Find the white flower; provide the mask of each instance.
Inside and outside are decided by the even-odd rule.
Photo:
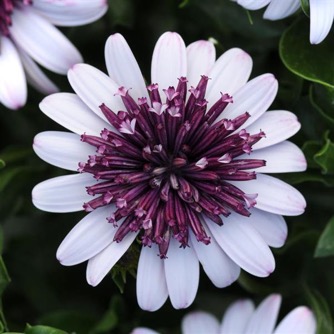
[[[281,215],[298,215],[303,213],[306,204],[302,195],[295,189],[277,178],[263,174],[306,170],[306,162],[303,154],[297,146],[286,140],[298,131],[300,126],[295,115],[285,110],[266,112],[276,95],[279,84],[272,74],[265,74],[248,81],[252,67],[252,58],[239,48],[230,49],[216,60],[213,43],[206,41],[196,41],[186,48],[182,39],[177,33],[167,32],[160,37],[153,52],[151,80],[148,91],[138,65],[125,39],[119,34],[112,35],[106,43],[105,56],[109,76],[86,64],[77,64],[69,70],[68,77],[75,93],[59,93],[46,97],[39,106],[45,114],[74,133],[49,131],[38,134],[34,140],[34,150],[42,159],[56,166],[70,170],[82,173],[63,176],[45,181],[35,187],[32,194],[35,207],[51,212],[92,211],[75,226],[58,248],[57,257],[63,265],[74,265],[88,260],[87,280],[92,286],[98,285],[139,234],[142,245],[137,274],[137,296],[139,304],[143,309],[153,311],[159,309],[169,296],[175,309],[188,307],[196,296],[199,280],[199,262],[216,287],[225,287],[237,280],[241,268],[256,276],[266,277],[275,269],[275,260],[269,247],[282,247],[287,235],[287,226]]]
[[[240,300],[235,302],[229,306],[224,315],[221,323],[211,314],[202,311],[192,312],[186,315],[182,320],[182,334],[249,334],[253,333],[260,334],[315,334],[316,330],[316,320],[312,311],[307,306],[301,306],[297,307],[290,312],[281,320],[276,328],[275,328],[281,303],[281,296],[276,294],[272,294],[262,301],[260,305],[256,308],[251,300]],[[148,328],[141,327],[133,330],[130,334],[160,334]]]
[[[327,36],[332,26],[334,18],[334,1],[330,0],[309,0],[310,12],[310,43],[315,44],[321,43]],[[270,20],[277,20],[282,19],[296,12],[300,7],[300,0],[232,0],[237,2],[240,5],[249,10],[257,10],[268,5],[264,13],[264,18]]]
[[[59,90],[50,79],[44,74],[36,63],[55,73],[66,74],[69,68],[75,64],[83,61],[79,52],[71,43],[54,25],[63,26],[74,26],[86,24],[94,21],[101,17],[107,10],[107,0],[73,0],[69,1],[61,0],[0,0],[0,103],[11,109],[17,109],[25,105],[27,97],[27,88],[26,80],[38,90],[45,94],[50,94]]]

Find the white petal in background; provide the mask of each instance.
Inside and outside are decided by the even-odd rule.
[[[137,298],[139,306],[144,310],[149,311],[156,311],[164,304],[168,296],[166,280],[165,276],[164,263],[165,259],[161,259],[158,255],[159,251],[157,244],[153,244],[151,248],[147,247],[142,247],[138,265],[137,278],[136,282],[137,286],[136,290],[137,292]]]
[[[187,74],[187,70],[186,47],[183,40],[180,35],[174,32],[165,32],[159,39],[156,44],[153,52],[151,70],[151,77],[152,83],[158,83],[160,92],[164,98],[165,94],[161,90],[166,89],[170,86],[176,87],[178,83],[178,78]]]
[[[21,60],[15,46],[10,39],[7,38],[0,35],[0,74],[0,102],[8,108],[13,109],[17,109],[25,105],[27,97],[27,89],[26,78],[23,69],[22,65]]]
[[[83,210],[83,204],[93,199],[94,197],[87,194],[86,187],[96,183],[96,181],[91,174],[74,174],[72,175],[60,176],[42,182],[35,186],[32,191],[32,200],[34,205],[38,208],[44,211],[61,213],[68,212],[74,212]]]
[[[271,20],[275,20],[282,19],[296,12],[300,7],[300,0],[284,0],[286,1],[278,0],[271,0],[270,3],[264,13],[263,17],[266,19]]]
[[[167,285],[169,294],[173,307],[177,309],[185,308],[192,304],[197,292],[199,281],[199,262],[193,250],[188,247],[184,248],[179,248],[179,242],[172,238],[170,242],[166,260],[164,261]]]
[[[182,320],[181,329],[182,327],[182,334],[218,334],[220,325],[217,319],[212,315],[206,312],[199,311],[195,311],[187,314]]]
[[[108,38],[105,48],[105,60],[109,76],[120,86],[124,86],[125,88],[130,89],[129,93],[135,101],[139,98],[148,96],[144,79],[138,64],[129,46],[124,38],[121,34],[117,33]]]
[[[47,17],[50,22],[56,25],[61,26],[76,26],[90,23],[95,21],[105,14],[108,8],[107,0],[73,0],[69,1],[59,0],[33,0],[33,7],[43,16]]]
[[[92,112],[82,100],[76,95],[72,93],[58,93],[45,97],[42,101],[39,106],[42,112],[59,124],[71,131],[80,135],[85,133],[91,135],[99,136],[101,132],[104,128],[111,129],[110,125]]]
[[[95,155],[96,148],[81,141],[79,135],[73,133],[54,131],[46,131],[36,135],[33,144],[33,148],[36,154],[42,159],[52,165],[72,171],[78,171],[78,162],[86,162],[89,155]]]
[[[111,243],[117,229],[107,221],[106,217],[110,216],[110,211],[116,209],[110,205],[97,209],[87,215],[78,223],[74,227],[67,235],[57,250],[57,258],[62,265],[69,266],[81,263],[93,257],[100,252]]]
[[[159,334],[159,333],[155,331],[148,328],[140,327],[135,328],[133,331],[132,330],[130,334]]]
[[[234,97],[234,93],[243,86],[244,86],[249,78],[253,64],[252,58],[244,51],[238,48],[232,48],[221,55],[217,60],[209,73],[209,78],[211,78],[208,83],[206,98],[209,102],[207,107],[209,108],[221,97],[221,93],[225,94],[226,93]]]
[[[262,8],[268,4],[271,0],[237,0],[238,4],[249,10],[256,10]],[[283,0],[286,1],[288,0]]]
[[[207,75],[214,64],[216,57],[216,53],[215,48],[212,42],[203,40],[201,40],[192,43],[186,47],[187,55],[187,72],[188,88],[192,87],[190,86],[196,87],[201,78],[202,75]]]
[[[66,74],[70,67],[77,63],[82,62],[82,58],[79,52],[69,40],[56,28],[52,24],[29,8],[23,6],[19,10],[15,10],[12,15],[13,24],[9,28],[11,36],[16,43],[30,56],[40,64],[51,71],[60,74]]]

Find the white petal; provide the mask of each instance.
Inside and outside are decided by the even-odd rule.
[[[26,52],[21,49],[18,49],[24,67],[28,82],[37,90],[44,94],[51,94],[57,92],[59,89],[45,74],[33,60],[28,56]]]
[[[36,135],[33,144],[33,149],[38,156],[45,161],[55,166],[73,171],[78,171],[78,162],[86,162],[89,155],[95,155],[95,148],[92,146],[80,141],[80,137],[76,134],[56,131],[46,131]]]
[[[334,15],[334,2],[330,0],[321,0],[323,1],[315,0],[309,0],[310,12],[310,40],[311,44],[317,44],[321,42],[325,39],[329,32],[333,23]]]
[[[82,62],[82,58],[79,52],[63,34],[44,18],[36,13],[30,8],[23,8],[26,6],[22,6],[19,10],[14,10],[12,16],[13,24],[9,28],[11,36],[14,40],[26,53],[43,66],[52,71],[61,74],[65,74],[70,67],[79,62]]]
[[[231,334],[244,333],[248,322],[255,309],[253,302],[250,300],[238,300],[228,307],[223,317],[220,332],[220,334]]]
[[[249,10],[257,10],[266,6],[271,0],[237,0],[237,3],[245,8]]]
[[[71,85],[74,90],[84,103],[99,116],[105,120],[106,120],[99,107],[104,103],[109,108],[116,113],[120,110],[124,110],[125,108],[119,95],[114,96],[118,91],[119,86],[114,81],[101,71],[87,64],[77,64],[71,68],[68,73],[68,78]]]
[[[262,301],[260,305],[256,309],[252,315],[248,323],[246,331],[243,333],[248,334],[272,333],[276,323],[281,303],[281,296],[277,294],[272,294]]]
[[[169,294],[173,307],[177,309],[185,308],[192,304],[197,292],[199,281],[199,262],[193,250],[188,247],[184,249],[178,247],[180,246],[179,242],[172,238],[169,247],[166,260],[164,261],[167,285]]]
[[[268,246],[257,231],[248,223],[248,218],[234,213],[232,213],[229,217],[225,218],[223,226],[219,226],[210,221],[207,220],[207,224],[217,242],[229,257],[240,267],[251,274],[260,277],[265,277],[274,271],[275,265],[275,261],[271,251]]]
[[[27,97],[27,89],[26,80],[21,61],[18,53],[14,45],[11,40],[7,38],[0,35],[0,45],[1,49],[0,58],[0,102],[8,108],[13,109],[17,109],[25,105]]]
[[[296,172],[305,171],[307,167],[306,159],[302,151],[294,144],[288,141],[284,141],[280,143],[269,147],[268,147],[254,151],[249,155],[245,154],[240,156],[236,159],[248,159],[246,158],[265,160],[267,165],[253,170],[259,173],[275,173]]]
[[[53,120],[71,131],[81,135],[82,134],[86,133],[90,135],[94,135],[99,136],[101,132],[104,128],[111,129],[110,125],[92,112],[85,103],[83,103],[77,95],[70,93],[56,93],[43,99],[39,106],[43,113],[44,113]]]
[[[271,0],[270,4],[269,5],[264,13],[263,17],[266,19],[271,20],[277,20],[285,18],[294,13],[299,9],[300,5],[300,0],[284,0],[286,1],[278,0]]]
[[[235,281],[236,281],[240,274],[240,267],[235,264],[224,252],[212,236],[208,229],[206,229],[207,235],[212,238],[210,244],[206,245],[202,243],[197,241],[193,233],[190,233],[190,241],[193,248],[206,273],[215,286],[222,288],[231,285]]]
[[[220,325],[217,319],[212,315],[206,312],[200,311],[195,311],[197,312],[192,312],[183,317],[181,326],[182,330],[182,334],[218,334]]]
[[[106,43],[105,50],[105,56],[106,64],[109,76],[120,86],[124,86],[125,88],[130,89],[129,93],[135,101],[139,98],[148,96],[144,79],[138,64],[129,46],[124,38],[121,34],[117,33],[109,37]]]
[[[289,216],[301,215],[304,211],[306,206],[306,201],[300,192],[288,184],[274,177],[262,174],[257,174],[257,179],[248,181],[229,181],[242,190],[247,194],[252,194],[256,193],[259,195],[256,199],[257,203],[255,207],[262,210],[277,214]]]
[[[269,246],[277,248],[283,246],[287,237],[287,225],[284,219],[281,215],[277,215],[253,208],[249,211],[251,211],[251,215],[248,219],[249,223],[254,227],[264,240]]]
[[[69,266],[75,265],[83,262],[93,257],[100,252],[111,243],[117,229],[105,219],[110,215],[111,210],[113,210],[113,206],[106,206],[95,210],[87,215],[78,223],[74,227],[67,235],[60,245],[57,251],[57,258],[62,265]]]
[[[108,273],[116,263],[123,255],[131,245],[139,232],[129,232],[123,239],[120,243],[113,242],[101,252],[89,260],[87,266],[86,277],[87,281],[90,285],[95,286],[99,284],[102,280]]]
[[[209,101],[208,108],[216,102],[221,97],[221,93],[227,93],[234,96],[235,92],[243,86],[244,86],[249,78],[253,64],[252,58],[244,51],[238,48],[232,48],[224,53],[218,59],[211,70],[208,76],[213,80],[209,80],[208,85],[206,99]]]
[[[214,64],[216,57],[216,53],[215,48],[212,42],[203,40],[202,40],[191,43],[192,44],[188,45],[186,50],[187,52],[187,71],[188,87],[196,87],[202,75],[207,75]]]
[[[298,120],[296,116],[292,113],[288,111],[280,110],[270,111],[263,114],[258,120],[247,127],[247,131],[252,134],[257,133],[261,130],[265,132],[266,137],[262,139],[253,146],[253,149],[257,149],[270,146],[278,143],[289,138],[299,131],[301,125]]]
[[[233,96],[233,103],[229,104],[217,120],[217,121],[223,118],[232,119],[246,112],[247,112],[252,116],[244,123],[243,128],[245,128],[256,121],[268,108],[272,103],[277,93],[278,87],[277,79],[271,74],[264,74],[253,79],[237,91]]]
[[[155,331],[148,328],[140,327],[135,328],[133,331],[132,330],[130,334],[159,334],[159,333]]]
[[[316,334],[316,320],[314,315],[312,311],[308,308],[304,306],[300,306],[291,311],[280,323],[274,332],[274,334],[284,334],[288,333],[301,334]]]
[[[74,174],[72,175],[60,176],[42,182],[35,186],[32,192],[32,200],[34,205],[41,210],[49,212],[74,212],[83,210],[83,204],[93,199],[93,196],[88,195],[85,187],[96,183],[96,181],[91,174]]]
[[[160,259],[159,255],[159,250],[156,244],[153,244],[151,248],[147,247],[142,247],[138,265],[137,278],[137,298],[139,306],[144,310],[151,311],[156,311],[164,304],[168,296],[167,286],[166,282],[164,266],[164,259]]]
[[[162,89],[166,89],[170,86],[176,87],[178,83],[177,79],[187,74],[187,69],[186,48],[184,42],[179,34],[172,32],[166,32],[160,37],[155,46],[152,59],[151,72],[151,79],[152,83],[158,83],[160,91],[162,93]]]
[[[48,18],[49,21],[54,24],[60,26],[76,26],[90,23],[95,21],[105,14],[108,8],[106,0],[73,0],[69,1],[59,0],[52,0],[52,3],[48,0],[33,0],[33,7],[38,10],[40,14]]]

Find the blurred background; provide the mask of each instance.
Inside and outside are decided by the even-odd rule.
[[[280,85],[278,96],[270,109],[283,109],[295,112],[303,127],[291,140],[304,149],[309,167],[307,172],[279,176],[303,192],[308,204],[306,212],[301,217],[287,217],[289,236],[284,247],[273,250],[277,264],[275,272],[267,279],[256,278],[243,272],[237,282],[225,289],[216,289],[205,275],[201,274],[199,291],[193,305],[187,310],[175,311],[169,301],[156,313],[141,311],[137,304],[135,290],[135,277],[139,246],[135,244],[109,275],[95,288],[88,285],[85,278],[86,264],[69,267],[62,267],[55,258],[57,247],[68,232],[86,213],[51,214],[37,210],[31,203],[31,189],[39,182],[52,177],[67,174],[64,170],[48,165],[37,157],[32,150],[33,137],[40,131],[62,129],[39,110],[38,105],[44,96],[30,87],[26,107],[13,112],[0,105],[0,132],[1,136],[0,163],[0,203],[1,237],[0,289],[1,297],[0,332],[52,333],[26,329],[26,324],[55,327],[54,334],[65,332],[83,334],[128,333],[137,325],[152,327],[162,333],[180,333],[180,321],[183,315],[190,310],[200,309],[210,311],[220,319],[229,303],[237,298],[253,298],[257,303],[271,292],[282,293],[283,299],[280,318],[297,305],[307,304],[317,313],[318,333],[333,333],[332,318],[334,307],[334,126],[334,31],[330,32],[326,40],[316,47],[309,44],[309,20],[303,11],[283,20],[275,22],[262,20],[263,11],[248,12],[230,0],[170,0],[162,1],[110,0],[108,13],[98,21],[87,26],[61,29],[81,52],[86,62],[104,71],[104,45],[108,35],[118,32],[123,34],[133,51],[149,84],[151,56],[156,41],[164,31],[177,31],[187,44],[200,39],[213,38],[216,42],[217,57],[231,47],[241,47],[253,57],[254,66],[251,78],[270,71],[276,76]],[[62,91],[72,91],[67,78],[48,73]]]

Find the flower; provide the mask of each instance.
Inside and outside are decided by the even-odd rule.
[[[334,2],[331,0],[325,0],[321,1],[317,0],[309,0],[310,16],[310,44],[319,44],[325,39],[329,32],[333,23],[334,17]],[[263,18],[270,20],[277,20],[282,19],[296,12],[300,7],[301,0],[232,0],[237,2],[240,5],[249,10],[257,10],[268,5],[264,13]]]
[[[277,81],[272,74],[265,74],[248,81],[253,62],[248,54],[237,48],[227,50],[216,62],[214,45],[207,41],[196,41],[186,48],[182,39],[177,33],[167,32],[160,37],[153,52],[151,75],[152,83],[147,90],[141,71],[125,39],[119,34],[111,35],[106,44],[105,55],[109,76],[87,64],[77,64],[69,70],[68,77],[71,85],[76,93],[56,93],[45,98],[40,105],[41,110],[48,116],[74,133],[60,132],[42,132],[35,137],[33,146],[35,151],[42,159],[56,166],[81,173],[53,178],[37,185],[32,192],[33,202],[36,207],[49,212],[72,212],[84,209],[90,213],[72,229],[58,248],[57,257],[63,265],[74,265],[88,260],[87,279],[89,284],[96,287],[138,236],[142,244],[137,273],[137,300],[142,309],[153,311],[161,308],[169,295],[174,308],[187,308],[196,296],[199,280],[199,261],[213,283],[218,287],[228,286],[238,278],[241,268],[254,275],[261,277],[267,276],[274,270],[275,262],[269,246],[280,247],[285,243],[287,227],[282,215],[298,215],[303,213],[306,204],[302,195],[296,189],[276,178],[262,173],[270,173],[305,170],[306,164],[304,156],[300,149],[286,139],[298,131],[301,126],[293,113],[281,110],[266,112],[276,95],[278,87]]]
[[[316,320],[312,311],[307,306],[301,306],[297,307],[288,313],[280,322],[276,328],[275,327],[281,303],[281,296],[277,294],[272,294],[262,301],[260,305],[256,308],[251,300],[238,300],[228,307],[220,324],[213,315],[206,312],[200,311],[191,312],[182,319],[182,334],[204,334],[208,333],[213,334],[236,334],[247,333],[268,334],[272,333],[277,334],[286,334],[290,333],[299,334],[315,334],[316,330]],[[157,334],[159,333],[148,328],[141,327],[133,330],[130,334]]]
[[[79,52],[71,43],[54,25],[63,26],[75,26],[93,22],[102,16],[107,10],[107,0],[73,0],[69,1],[59,0],[0,0],[0,103],[11,109],[17,109],[25,105],[27,97],[27,91],[26,80],[38,90],[45,94],[49,94],[58,91],[57,87],[42,71],[36,63],[55,73],[66,74],[69,68],[76,63],[82,62],[82,58]]]

